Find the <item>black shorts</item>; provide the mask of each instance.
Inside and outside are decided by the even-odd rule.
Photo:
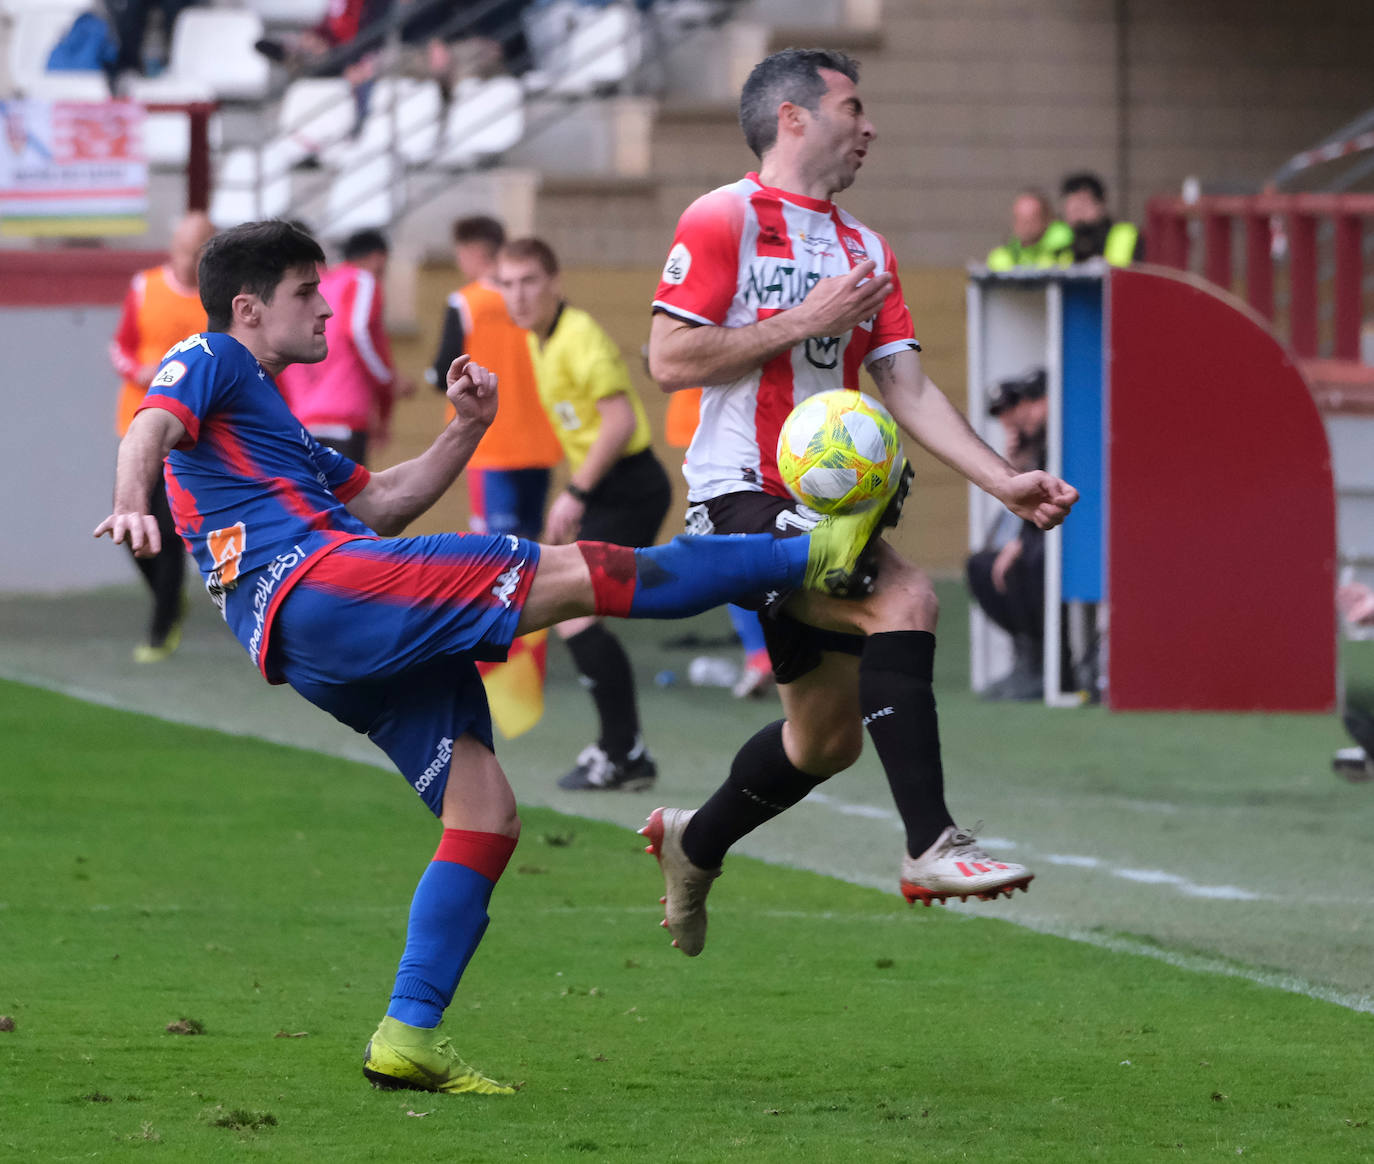
[[[776,681],[780,684],[792,682],[818,667],[826,650],[858,656],[862,653],[866,636],[826,630],[805,624],[785,613],[781,607],[791,592],[770,592],[737,602],[742,606],[758,610]],[[688,507],[685,531],[690,534],[770,533],[778,539],[809,533],[822,517],[793,499],[755,491],[731,492]]]
[[[589,494],[578,536],[582,541],[601,541],[628,547],[644,547],[655,543],[671,503],[672,490],[667,473],[650,448],[618,460]]]

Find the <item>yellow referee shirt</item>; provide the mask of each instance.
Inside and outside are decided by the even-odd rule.
[[[651,444],[651,430],[642,402],[633,384],[616,344],[586,311],[562,304],[548,339],[541,344],[533,332],[527,333],[537,389],[573,472],[583,463],[599,432],[601,418],[596,405],[599,400],[619,394],[628,396],[636,418],[635,431],[622,453],[622,458],[642,451]]]

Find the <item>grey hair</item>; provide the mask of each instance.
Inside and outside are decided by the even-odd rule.
[[[859,63],[839,50],[788,48],[771,54],[753,68],[741,91],[739,119],[748,146],[759,159],[777,142],[777,111],[782,103],[789,102],[816,113],[827,84],[820,74],[821,69],[833,70],[858,83]]]

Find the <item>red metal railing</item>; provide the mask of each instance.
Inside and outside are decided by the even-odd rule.
[[[189,120],[189,143],[187,165],[187,211],[207,211],[209,207],[211,184],[209,118],[219,107],[217,102],[194,101],[169,103],[157,102],[149,103],[144,107],[151,112],[183,112]]]
[[[1232,242],[1239,223],[1244,236],[1244,294],[1253,308],[1271,322],[1275,321],[1275,228],[1284,230],[1289,291],[1288,320],[1289,343],[1298,356],[1311,359],[1319,354],[1319,225],[1332,225],[1330,251],[1335,263],[1328,296],[1332,305],[1332,355],[1339,360],[1359,360],[1363,314],[1364,238],[1374,216],[1374,194],[1303,194],[1205,196],[1190,204],[1177,197],[1154,197],[1147,206],[1147,261],[1186,270],[1197,268],[1210,281],[1229,290],[1236,275]],[[1201,256],[1192,254],[1195,238],[1201,240]],[[1202,224],[1200,231],[1189,230],[1193,222]]]

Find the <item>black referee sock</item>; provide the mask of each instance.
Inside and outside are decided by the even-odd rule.
[[[813,776],[798,770],[787,757],[782,743],[783,719],[762,729],[742,746],[735,758],[728,778],[694,815],[684,831],[682,839],[683,850],[693,863],[705,870],[718,867],[733,843],[804,798],[808,792],[826,778]]]
[[[584,683],[591,693],[600,723],[599,745],[614,762],[623,762],[634,747],[639,731],[635,686],[629,658],[619,640],[599,622],[565,640]]]
[[[932,689],[935,636],[928,631],[889,631],[871,635],[864,646],[859,673],[860,706],[864,721],[887,776],[896,806],[906,829],[908,853],[919,857],[953,821],[945,803],[936,704]]]

